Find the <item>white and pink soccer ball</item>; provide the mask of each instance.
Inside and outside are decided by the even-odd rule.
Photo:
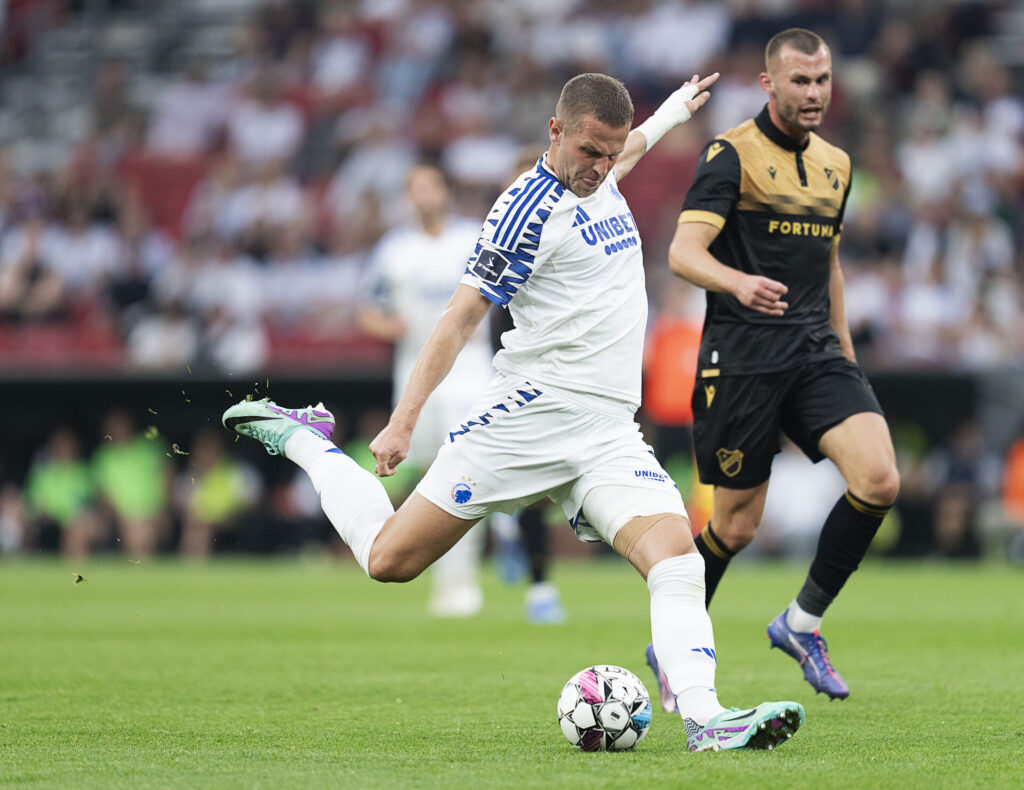
[[[557,706],[559,724],[566,737],[575,748],[584,751],[616,751],[633,749],[645,736],[651,724],[652,708],[647,689],[637,676],[622,667],[607,665],[599,665],[582,670],[572,677],[563,688]]]

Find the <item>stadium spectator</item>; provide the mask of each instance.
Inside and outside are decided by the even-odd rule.
[[[350,234],[358,228],[367,205],[388,207],[383,220],[386,229],[409,219],[402,211],[405,174],[417,160],[417,150],[402,128],[407,119],[400,108],[383,106],[356,109],[346,114],[338,123],[334,141],[340,155],[340,163],[329,179],[321,199],[323,213],[331,228]]]
[[[677,82],[704,68],[726,50],[732,28],[732,21],[728,7],[724,4],[707,0],[669,0],[668,2],[632,3],[634,12],[624,19],[626,29],[624,35],[626,62],[630,64],[641,80],[655,76],[659,82]],[[687,41],[686,46],[678,46],[679,41]]]
[[[125,341],[127,360],[134,369],[145,371],[180,371],[185,369],[191,361],[197,358],[199,350],[200,329],[194,317],[187,312],[183,303],[177,299],[172,299],[147,311],[132,322]]]
[[[182,228],[186,240],[213,236],[230,241],[239,233],[243,223],[234,215],[232,198],[242,187],[245,182],[245,172],[240,158],[231,151],[222,151],[211,160],[204,176],[191,191],[182,215]]]
[[[374,54],[374,43],[367,28],[362,23],[356,9],[345,3],[328,3],[321,9],[316,30],[316,39],[313,45],[310,60],[310,83],[317,95],[315,100],[322,112],[328,108],[334,116],[362,94],[365,85],[373,80],[372,70]]]
[[[285,97],[282,83],[283,77],[281,70],[267,65],[245,85],[242,97],[229,108],[227,120],[227,143],[231,152],[237,155],[245,168],[256,168],[272,160],[290,162],[299,149],[307,126],[301,110]]]
[[[152,225],[146,206],[137,190],[125,189],[119,205],[116,230],[118,248],[117,259],[103,295],[103,306],[111,313],[110,318],[125,332],[145,309],[152,298],[151,289],[155,275],[173,264],[175,253],[175,241],[165,232]]]
[[[231,375],[256,374],[265,369],[271,353],[271,337],[264,323],[255,316],[241,315],[219,305],[204,312],[200,329],[199,348],[195,358],[221,372]]]
[[[189,61],[180,74],[176,75],[157,92],[146,129],[146,148],[150,153],[178,158],[201,156],[213,149],[224,127],[229,102],[230,86],[212,81],[204,64],[194,59]]]
[[[19,552],[27,546],[29,538],[25,513],[25,505],[20,487],[15,482],[8,480],[0,481],[0,553],[8,554]]]
[[[1011,560],[1018,564],[1024,563],[1024,434],[1021,434],[1011,445],[1006,454],[1003,464],[1002,495],[1002,509],[1004,518],[1009,528],[1009,542],[1008,553]]]
[[[760,114],[708,143],[686,198],[669,254],[671,271],[709,292],[693,399],[695,452],[702,482],[715,486],[712,520],[697,537],[697,546],[705,560],[709,603],[733,556],[750,544],[763,517],[773,457],[779,451],[779,432],[786,434],[814,461],[831,458],[849,486],[825,519],[808,576],[796,597],[767,627],[771,643],[799,661],[808,683],[833,698],[847,698],[850,689],[833,667],[819,629],[825,612],[859,564],[898,492],[899,478],[889,429],[869,382],[857,363],[843,308],[843,279],[838,256],[838,240],[851,177],[850,156],[813,133],[822,126],[832,96],[831,49],[816,33],[792,27],[769,40],[759,82],[769,101]],[[794,213],[805,214],[809,222],[792,219]]]
[[[273,326],[293,328],[314,324],[314,317],[324,305],[323,291],[326,268],[324,258],[313,247],[303,228],[297,225],[290,225],[279,228],[276,234],[268,239],[269,245],[263,266],[256,269],[263,291],[261,301],[267,321]],[[230,290],[229,281],[224,282]]]
[[[262,483],[256,471],[248,465],[233,459],[226,454],[221,432],[208,427],[197,432],[192,441],[185,466],[177,475],[174,485],[174,500],[177,510],[181,515],[181,534],[179,548],[181,554],[193,560],[204,560],[213,551],[218,540],[241,529],[242,519],[257,505]],[[237,537],[228,543],[238,543]]]
[[[134,418],[124,409],[113,408],[104,416],[101,429],[104,440],[93,453],[90,462],[98,493],[109,511],[122,549],[130,559],[140,560],[152,557],[166,537],[169,525],[167,507],[170,493],[171,467],[164,446],[156,441],[156,428],[148,429],[148,435],[136,431]]]
[[[266,309],[266,270],[229,240],[217,239],[196,239],[179,259],[179,271],[168,272],[168,277],[162,281],[161,294],[178,294],[186,301],[191,312],[201,320],[214,311],[222,309],[235,316],[243,323],[253,323]]]
[[[451,9],[442,4],[421,0],[414,0],[407,4],[396,4],[390,10],[382,3],[380,10],[390,15],[380,21],[385,23],[382,38],[382,49],[376,69],[377,92],[380,102],[386,106],[415,106],[429,85],[444,68],[445,57],[454,37],[454,22]]]
[[[705,125],[711,134],[720,134],[735,126],[758,112],[763,105],[763,93],[757,85],[752,84],[748,76],[757,70],[764,55],[760,47],[750,43],[743,42],[730,50],[727,57],[716,58],[713,62],[722,64],[721,88],[716,88],[716,101],[710,106]]]
[[[131,98],[131,80],[129,67],[123,60],[112,58],[101,63],[95,80],[91,106],[93,116],[92,127],[101,137],[112,133],[136,112],[136,108]]]
[[[229,231],[233,240],[253,258],[264,259],[279,235],[307,235],[307,224],[310,211],[305,192],[297,181],[286,173],[284,160],[268,159],[253,168],[252,178],[243,183],[228,199],[227,213],[234,219]]]
[[[936,555],[944,557],[978,557],[981,552],[981,522],[986,503],[997,499],[999,486],[997,458],[985,448],[979,424],[969,418],[956,427],[948,441],[933,449],[926,461],[927,470],[934,508],[934,520],[932,542]]]
[[[97,489],[89,464],[82,456],[81,443],[77,433],[68,427],[60,426],[51,432],[44,447],[40,448],[29,469],[24,489],[26,510],[33,542],[42,546],[57,545],[64,556],[75,559],[85,557],[103,541],[108,533],[97,509]]]
[[[60,246],[58,227],[50,222],[40,213],[34,212],[12,226],[4,235],[0,251],[0,320],[15,323],[49,321],[64,318],[68,315],[68,286],[57,253]]]
[[[117,270],[120,259],[120,250],[117,235],[109,223],[91,216],[91,205],[75,200],[64,207],[60,229],[53,238],[53,259],[67,285],[69,295],[74,305],[89,310],[95,308]]]

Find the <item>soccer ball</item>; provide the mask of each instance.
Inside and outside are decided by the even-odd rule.
[[[571,744],[580,751],[617,751],[631,749],[645,737],[651,723],[652,707],[647,689],[638,677],[620,666],[600,665],[581,670],[565,684],[558,701],[557,710],[560,727]]]

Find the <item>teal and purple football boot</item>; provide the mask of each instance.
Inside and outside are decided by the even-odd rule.
[[[296,430],[305,429],[312,431],[330,441],[335,425],[335,418],[321,403],[301,409],[289,409],[279,406],[268,399],[257,401],[244,400],[224,411],[222,421],[225,428],[261,442],[269,455],[283,454],[285,442]]]
[[[687,746],[690,751],[718,751],[736,749],[770,750],[786,742],[797,730],[805,719],[804,709],[799,703],[786,701],[782,702],[764,702],[753,709],[741,711],[735,708],[718,714],[702,726],[688,718],[683,719],[687,734]]]

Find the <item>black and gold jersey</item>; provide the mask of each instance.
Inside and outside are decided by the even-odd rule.
[[[745,307],[730,294],[708,292],[699,368],[721,375],[775,371],[817,360],[842,356],[838,339],[830,324],[829,280],[831,251],[838,238],[851,179],[850,157],[812,132],[802,145],[773,125],[766,108],[758,115],[711,141],[702,153],[693,183],[686,197],[679,222],[705,222],[722,230],[708,250],[721,262],[747,273],[770,277],[786,285],[788,308],[782,317],[768,316]]]

